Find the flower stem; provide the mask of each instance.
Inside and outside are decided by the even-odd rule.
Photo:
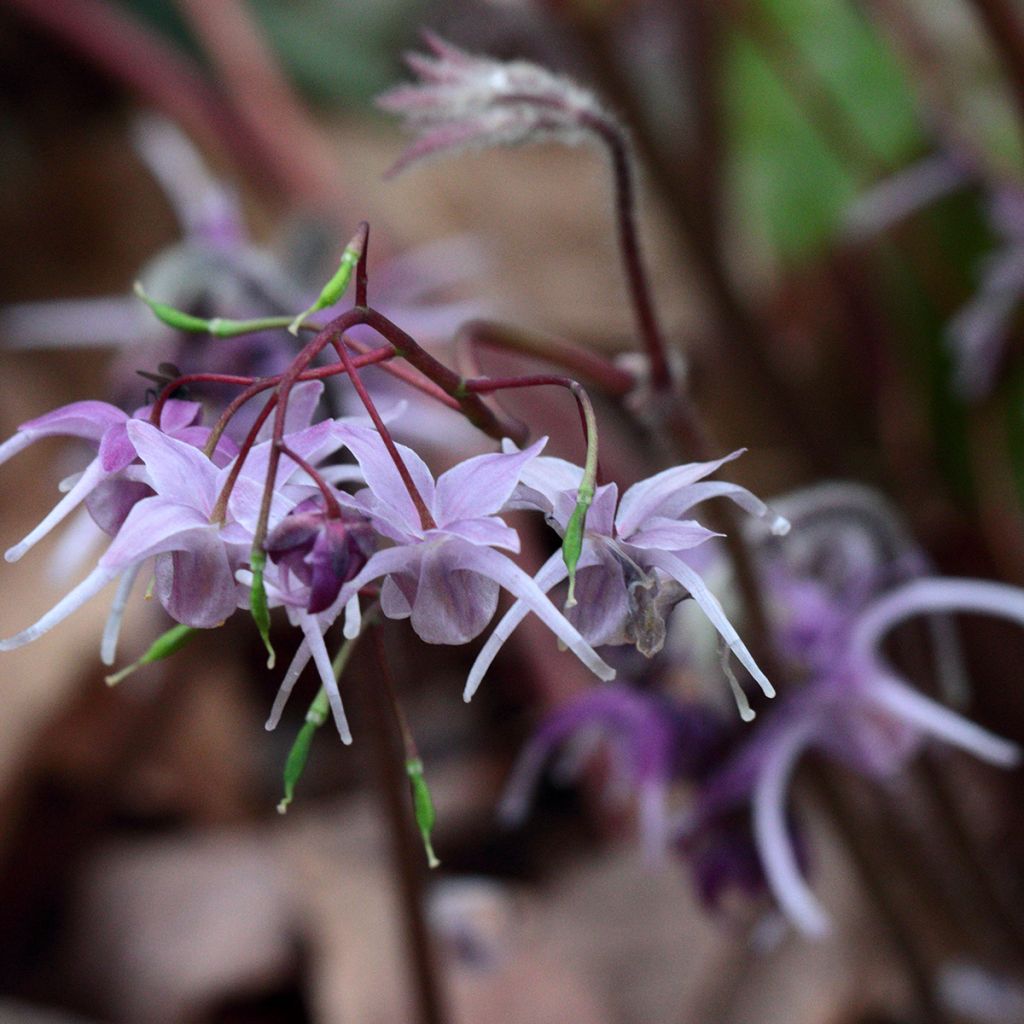
[[[417,839],[413,832],[409,803],[409,788],[403,762],[409,759],[409,744],[412,738],[398,704],[381,628],[373,626],[374,650],[378,680],[382,685],[368,688],[366,703],[373,716],[372,745],[373,769],[386,813],[392,856],[397,871],[407,942],[411,956],[417,1007],[417,1024],[444,1024],[448,1019],[436,951],[433,946],[425,912],[425,894],[423,860]]]

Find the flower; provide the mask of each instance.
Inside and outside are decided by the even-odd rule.
[[[273,563],[283,566],[282,581],[286,587],[289,576],[295,576],[309,593],[307,610],[312,613],[323,612],[332,605],[344,583],[354,578],[365,565],[375,546],[372,529],[367,519],[343,513],[341,517],[332,517],[322,509],[316,499],[310,499],[281,520],[268,537],[264,546]]]
[[[5,557],[8,562],[17,561],[82,503],[90,499],[94,520],[107,532],[113,534],[120,526],[130,506],[142,494],[138,482],[122,480],[114,488],[108,485],[138,456],[127,427],[130,421],[148,421],[152,406],[139,408],[130,416],[117,407],[101,401],[80,401],[57,409],[21,425],[13,436],[0,447],[0,464],[43,437],[76,437],[96,447],[96,456],[74,480],[65,495],[37,527],[20,542],[7,550]],[[210,430],[197,424],[203,409],[198,403],[171,399],[164,404],[159,428],[167,435],[197,445],[205,444]],[[221,439],[216,456],[223,463],[236,453],[229,439]]]
[[[336,685],[322,635],[348,604],[346,636],[357,632],[356,613],[348,602],[356,600],[360,589],[381,578],[380,607],[389,618],[408,618],[414,631],[429,644],[462,644],[478,635],[494,615],[500,588],[508,589],[526,609],[533,611],[564,644],[600,678],[608,680],[615,674],[563,615],[558,612],[532,578],[498,549],[519,552],[519,537],[497,514],[507,503],[524,469],[544,447],[546,437],[523,451],[477,455],[453,467],[435,480],[422,460],[404,445],[395,446],[434,522],[425,524],[378,432],[355,426],[346,433],[346,444],[358,461],[368,486],[346,502],[350,509],[367,517],[377,532],[393,544],[373,554],[360,573],[343,586],[332,607],[317,617],[306,614],[299,618],[306,638],[284,678],[267,726],[273,729],[296,679],[312,656],[325,686]]]
[[[717,535],[697,522],[681,518],[696,505],[713,497],[728,497],[750,514],[769,519],[774,534],[786,533],[789,525],[746,489],[732,483],[699,481],[742,453],[737,451],[721,459],[670,468],[628,488],[619,500],[616,484],[599,486],[587,514],[582,551],[577,567],[576,606],[570,614],[582,634],[593,644],[633,644],[648,657],[660,650],[665,640],[665,616],[687,594],[695,600],[728,647],[770,697],[775,692],[699,574],[685,561],[685,554]],[[541,510],[556,531],[563,535],[575,505],[583,470],[563,460],[543,456],[525,467],[511,506]],[[506,613],[478,655],[466,684],[465,700],[472,697],[495,655],[530,608],[519,602]],[[559,553],[546,562],[535,577],[538,585],[547,592],[569,575]]]
[[[672,780],[701,771],[720,744],[725,729],[718,717],[697,702],[678,704],[660,696],[617,683],[593,688],[546,716],[517,759],[502,801],[501,816],[512,825],[524,818],[533,791],[549,756],[564,743],[584,741],[585,755],[594,750],[587,740],[595,734],[611,748],[613,777],[607,788],[611,791],[627,790],[636,794],[639,810],[640,830],[649,860],[661,857],[669,837],[668,794]]]
[[[27,425],[8,444],[13,449],[25,446],[45,431],[97,438],[101,450],[94,463],[102,473],[104,454],[110,454],[107,482],[135,486],[133,501],[113,532],[113,540],[92,572],[35,624],[0,643],[0,650],[9,650],[31,642],[56,625],[119,576],[122,580],[103,645],[104,661],[112,661],[117,629],[131,583],[143,565],[153,558],[156,594],[167,612],[179,623],[201,629],[216,626],[247,601],[247,592],[236,583],[235,574],[251,550],[271,444],[270,440],[252,447],[227,502],[223,522],[214,521],[214,509],[235,464],[220,465],[182,437],[198,440],[208,437],[208,429],[192,425],[180,427],[176,438],[141,419],[131,418],[104,403],[79,403]],[[344,445],[348,426],[344,421],[327,420],[286,434],[289,449],[311,464]],[[271,526],[316,489],[302,470],[286,461],[277,481],[271,508]],[[311,412],[322,385],[312,381],[313,387],[304,384],[289,415],[290,424]],[[177,426],[198,412],[179,402],[170,419]],[[52,526],[53,512],[42,525]]]
[[[397,86],[377,98],[378,105],[387,111],[405,116],[406,124],[418,137],[388,173],[394,174],[423,159],[445,151],[498,145],[505,146],[553,140],[575,145],[592,136],[612,120],[593,95],[570,80],[525,61],[503,62],[467,53],[428,31],[423,36],[433,55],[408,54],[405,60],[422,81],[416,85]]]
[[[899,771],[927,738],[941,739],[999,767],[1011,767],[1020,762],[1019,747],[998,737],[914,689],[882,658],[881,644],[890,629],[915,615],[980,611],[1024,624],[1024,590],[986,581],[933,578],[911,581],[867,602],[859,611],[837,606],[821,586],[805,579],[780,592],[780,578],[776,576],[773,594],[786,615],[780,626],[779,644],[788,661],[799,659],[808,675],[807,685],[785,697],[723,769],[708,781],[693,812],[680,828],[682,837],[692,836],[750,800],[755,843],[772,893],[793,925],[810,937],[828,932],[829,919],[805,882],[786,814],[789,781],[802,754],[813,748],[869,777],[884,779]]]

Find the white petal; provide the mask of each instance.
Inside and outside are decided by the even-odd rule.
[[[117,647],[121,625],[124,613],[131,590],[142,564],[141,562],[130,567],[122,573],[121,577],[104,630],[101,642],[101,660],[104,665],[111,666],[115,663]]]
[[[98,566],[91,574],[63,598],[33,625],[6,640],[0,640],[0,651],[9,651],[25,645],[37,639],[65,619],[99,592],[118,575],[118,570]]]
[[[891,677],[874,678],[865,688],[865,695],[900,720],[906,722],[922,731],[968,751],[984,761],[1006,768],[1015,767],[1021,761],[1021,750],[1019,746],[994,734]]]
[[[799,931],[812,937],[823,937],[831,929],[828,917],[806,884],[800,871],[786,820],[786,798],[792,771],[807,742],[808,729],[795,729],[781,739],[764,761],[753,792],[753,821],[754,837],[770,888],[781,909]]]
[[[479,652],[471,668],[464,690],[464,701],[470,701],[478,688],[495,657],[516,627],[531,610],[524,601],[517,600],[509,609],[498,623]],[[541,591],[546,592],[569,575],[559,550],[551,556],[533,579]]]
[[[336,726],[342,741],[347,745],[352,743],[352,738],[339,691],[337,679],[323,637],[320,624],[314,616],[304,613],[300,619],[300,624],[330,702]]]
[[[5,559],[9,562],[16,562],[32,547],[77,508],[102,479],[105,475],[98,458],[92,461],[75,484],[42,521],[19,543],[11,547],[5,554]]]
[[[680,559],[667,552],[646,551],[648,560],[666,572],[686,588],[741,663],[755,680],[767,697],[774,697],[775,689],[757,664],[728,619],[718,600],[708,588],[698,573]]]

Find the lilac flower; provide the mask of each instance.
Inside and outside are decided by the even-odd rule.
[[[768,518],[775,534],[785,533],[789,525],[746,489],[732,483],[700,481],[742,452],[738,451],[717,461],[676,466],[631,486],[619,500],[615,483],[598,487],[588,513],[575,590],[578,604],[570,614],[582,634],[593,644],[633,644],[648,657],[660,650],[665,640],[665,618],[672,607],[688,595],[694,599],[728,646],[769,697],[775,692],[699,574],[685,561],[687,553],[716,535],[693,520],[682,518],[696,505],[713,497],[728,497],[751,515]],[[511,506],[541,510],[552,527],[562,535],[575,506],[582,469],[562,460],[543,456],[525,467]],[[478,655],[466,685],[465,698],[469,701],[498,651],[530,609],[518,602],[504,616]],[[540,569],[535,579],[542,590],[549,590],[569,575],[560,554],[555,554]]]
[[[648,858],[655,861],[664,851],[669,836],[668,795],[673,779],[700,771],[718,745],[724,730],[718,718],[698,704],[677,705],[662,697],[616,684],[594,687],[546,717],[517,760],[502,800],[501,815],[508,823],[516,824],[525,816],[530,798],[545,764],[553,752],[570,741],[578,745],[595,734],[611,748],[614,778],[609,788],[621,788],[637,794],[640,828]],[[589,755],[593,746],[586,744],[583,751]]]
[[[256,445],[250,452],[227,503],[224,522],[213,521],[214,508],[233,466],[220,466],[187,441],[173,437],[140,419],[130,419],[101,403],[79,403],[85,406],[81,422],[66,414],[24,431],[28,441],[17,434],[14,440],[24,448],[37,429],[96,435],[102,426],[100,465],[105,451],[116,452],[117,476],[112,479],[139,485],[143,494],[133,503],[94,570],[38,622],[0,644],[0,650],[13,649],[37,639],[119,576],[122,580],[103,643],[104,660],[112,660],[114,640],[131,582],[144,564],[152,559],[156,596],[176,622],[199,628],[216,627],[247,599],[247,592],[236,583],[235,573],[250,553],[271,442]],[[299,457],[313,464],[345,443],[347,424],[328,420],[287,435],[286,442]],[[316,489],[302,470],[285,460],[271,507],[271,526]],[[102,440],[123,429],[111,442],[104,449]],[[187,437],[194,428],[188,425],[177,432]],[[300,398],[296,408],[311,406]]]
[[[973,612],[992,614],[1024,624],[1024,591],[1001,584],[970,580],[924,579],[908,583],[870,602],[858,612],[836,608],[821,586],[804,579],[780,596],[778,577],[775,592],[789,616],[781,623],[780,644],[789,661],[800,659],[810,678],[803,688],[786,697],[725,768],[707,784],[695,812],[683,827],[683,835],[693,834],[717,817],[751,801],[755,841],[772,893],[787,916],[803,933],[817,937],[828,931],[828,918],[804,880],[785,812],[789,782],[800,756],[813,748],[869,777],[884,779],[899,771],[927,738],[940,739],[1000,767],[1012,767],[1020,761],[1019,747],[996,736],[915,690],[885,662],[880,649],[887,632],[906,619],[923,614]]]
[[[407,125],[418,137],[390,171],[395,173],[422,159],[442,152],[498,145],[504,146],[553,140],[573,145],[584,141],[612,120],[593,95],[566,78],[524,61],[504,62],[469,54],[429,32],[423,34],[433,55],[407,54],[406,61],[421,80],[421,84],[396,87],[379,97],[377,103],[387,111],[405,116]]]
[[[351,605],[361,588],[382,578],[380,598],[383,614],[394,619],[408,618],[414,631],[429,644],[461,644],[477,636],[495,613],[500,588],[505,588],[539,617],[566,646],[603,680],[613,678],[614,672],[549,601],[533,579],[496,548],[518,553],[519,537],[497,514],[506,504],[524,469],[545,445],[546,438],[521,452],[487,454],[468,459],[434,479],[427,467],[413,451],[399,444],[398,450],[435,524],[425,526],[380,436],[374,430],[351,427],[345,442],[358,460],[368,486],[348,501],[352,510],[368,517],[377,532],[394,544],[373,554],[362,571],[342,588],[331,609],[316,618],[306,614],[300,620],[306,639],[285,676],[267,726],[274,728],[293,685],[311,656],[326,686],[336,685],[322,634],[348,604],[347,636],[359,631]]]
[[[128,432],[128,422],[148,420],[152,407],[143,407],[130,416],[113,405],[97,401],[83,401],[70,404],[22,424],[14,435],[0,447],[0,464],[43,437],[76,437],[89,443],[96,448],[96,455],[72,483],[65,495],[37,527],[20,542],[7,550],[5,557],[10,563],[18,560],[84,501],[91,501],[93,516],[102,528],[111,534],[121,525],[130,505],[145,492],[138,483],[122,480],[108,486],[138,456]],[[198,403],[171,399],[165,404],[161,416],[161,430],[168,435],[196,445],[205,443],[210,431],[197,423],[203,411]],[[224,461],[234,454],[226,438],[218,447],[217,459]]]
[[[273,563],[282,566],[285,587],[289,577],[295,577],[309,593],[307,610],[312,613],[324,612],[333,604],[343,584],[354,578],[365,565],[376,546],[368,519],[346,514],[339,518],[329,516],[315,499],[311,499],[282,519],[269,535],[264,546]]]

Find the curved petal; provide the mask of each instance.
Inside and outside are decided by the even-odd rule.
[[[123,571],[105,626],[101,641],[101,660],[104,665],[113,666],[116,660],[117,647],[121,624],[130,593],[142,564],[138,563]]]
[[[740,449],[714,461],[688,464],[667,469],[628,488],[622,496],[616,521],[621,536],[628,537],[638,529],[648,517],[657,515],[673,518],[679,516],[676,507],[685,507],[688,487],[744,453],[745,449]]]
[[[506,556],[492,549],[460,544],[457,550],[450,555],[452,565],[474,571],[490,578],[523,602],[586,666],[600,678],[606,681],[615,678],[615,671],[603,661],[565,617],[556,609],[535,580],[528,575]],[[469,681],[465,692],[472,696]]]
[[[1015,767],[1021,760],[1021,748],[1016,744],[1000,737],[923,695],[892,677],[877,677],[865,686],[864,696],[900,721],[967,751],[984,761],[1005,768]]]
[[[757,665],[749,651],[728,619],[718,600],[696,572],[675,555],[664,551],[646,551],[647,558],[650,563],[662,569],[686,588],[737,658],[759,685],[766,696],[772,698],[775,694],[774,688],[763,672]]]
[[[823,937],[830,929],[828,917],[804,881],[790,835],[786,817],[786,798],[792,772],[808,741],[807,729],[795,728],[783,735],[765,759],[753,790],[753,827],[755,840],[768,883],[781,909],[798,930],[811,937]]]
[[[95,569],[79,584],[34,624],[8,639],[0,640],[0,651],[14,650],[37,639],[62,621],[98,593],[118,575],[117,570],[100,566]]]
[[[124,411],[108,403],[94,400],[86,400],[66,405],[20,425],[18,432],[30,435],[32,439],[51,436],[73,436],[98,444],[109,427],[128,421],[128,416]]]
[[[471,700],[493,660],[516,627],[531,610],[527,603],[518,599],[504,615],[490,635],[478,654],[468,676],[463,695],[465,702]],[[560,551],[551,555],[535,576],[534,581],[542,592],[546,592],[558,583],[567,578],[568,573]]]
[[[6,551],[5,558],[8,562],[15,562],[37,543],[79,506],[103,479],[105,475],[99,459],[94,459],[68,492],[46,516],[23,540]]]

